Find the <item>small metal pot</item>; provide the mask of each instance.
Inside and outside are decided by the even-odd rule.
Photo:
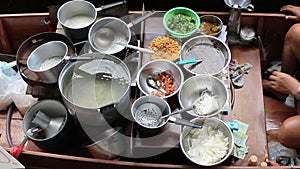
[[[94,51],[107,54],[114,54],[118,53],[123,50],[126,47],[121,45],[116,44],[112,44],[115,42],[119,42],[125,44],[129,44],[129,43],[131,39],[131,33],[130,28],[135,25],[143,21],[148,18],[154,14],[155,14],[155,11],[151,11],[135,19],[131,22],[127,24],[121,19],[114,17],[105,17],[98,20],[92,25],[88,33],[88,40]],[[96,39],[97,41],[97,36],[95,36],[99,30],[104,28],[106,28],[111,31],[112,31],[113,40],[111,45],[100,48],[96,45],[95,44]]]
[[[168,122],[168,120],[164,119],[157,125],[153,123],[157,123],[156,118],[161,116],[170,114],[171,110],[169,104],[163,99],[159,97],[155,96],[147,95],[148,96],[143,96],[134,101],[134,102],[131,108],[131,113],[134,120],[137,123],[140,130],[141,131],[146,134],[154,135],[160,133]],[[145,115],[145,113],[149,114],[153,114],[151,115]]]
[[[90,57],[83,57],[79,56],[77,57],[68,55],[68,48],[66,44],[64,42],[60,41],[50,41],[36,48],[29,56],[27,60],[27,65],[29,69],[37,74],[41,80],[46,81],[50,83],[56,83],[58,79],[60,72],[65,65],[68,61],[87,60],[91,60],[94,58]]]
[[[37,34],[30,37],[23,42],[20,46],[18,50],[16,55],[17,65],[19,72],[21,76],[25,82],[32,86],[46,86],[50,87],[57,86],[57,80],[52,81],[48,81],[40,78],[37,73],[33,71],[28,68],[27,61],[30,55],[35,49],[44,44],[53,41],[60,41],[66,44],[68,48],[68,52],[67,54],[71,56],[76,54],[76,50],[72,42],[68,37],[58,33],[49,32],[45,32],[43,33]]]
[[[75,120],[79,122],[88,135],[93,135],[89,137],[94,137],[96,133],[88,133],[98,129],[103,131],[103,127],[106,127],[112,125],[122,117],[129,118],[130,112],[130,88],[131,80],[130,71],[123,61],[114,56],[100,53],[83,54],[82,56],[93,56],[95,60],[76,62],[69,62],[63,69],[60,74],[58,82],[58,86],[64,102],[69,111],[73,116]]]
[[[73,121],[66,108],[61,102],[54,100],[43,100],[38,102],[29,109],[26,113],[23,120],[23,130],[26,136],[31,140],[39,147],[44,150],[48,152],[64,152],[73,148],[74,143],[73,139],[75,138],[74,125]],[[31,128],[37,128],[35,127],[43,129],[40,133],[34,134],[30,132]],[[42,113],[44,115],[37,115]],[[34,122],[38,120],[41,122]],[[36,117],[39,116],[39,119]]]
[[[58,9],[57,16],[59,22],[62,26],[66,35],[70,37],[73,41],[79,41],[86,40],[87,38],[88,33],[89,29],[91,26],[96,20],[97,16],[97,12],[106,9],[126,3],[126,1],[122,1],[106,5],[100,6],[102,7],[97,8],[91,3],[87,1],[81,0],[73,0],[65,3]]]

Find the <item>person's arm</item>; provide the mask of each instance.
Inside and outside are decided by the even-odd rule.
[[[290,19],[298,21],[300,21],[300,7],[292,5],[287,5],[283,6],[280,10],[282,12],[287,12],[291,14],[292,15],[287,14],[289,15],[286,15],[286,19]]]
[[[300,84],[298,80],[291,76],[285,73],[280,72],[276,71],[274,71],[270,77],[271,82],[271,86],[274,90],[279,92],[282,93],[286,94],[290,94],[294,96],[298,96],[298,89],[300,86]]]

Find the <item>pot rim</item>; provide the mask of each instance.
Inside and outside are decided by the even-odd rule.
[[[27,64],[28,69],[34,72],[41,72],[41,73],[45,72],[50,71],[54,68],[58,66],[60,64],[64,62],[65,58],[66,58],[68,53],[68,49],[67,45],[63,42],[58,40],[53,40],[55,41],[50,41],[42,44],[33,50],[29,56],[28,55]],[[31,64],[29,62],[32,58],[34,53],[38,51],[39,50],[43,50],[40,48],[43,48],[50,44],[54,44],[52,43],[62,44],[64,47],[65,51],[63,57],[55,64],[47,69],[35,69],[30,66]]]
[[[73,1],[69,1],[65,3],[61,6],[59,8],[57,12],[57,18],[59,22],[62,26],[71,30],[77,30],[89,27],[90,26],[96,21],[97,17],[97,13],[96,8],[91,2],[84,0],[71,0]],[[76,28],[69,27],[66,25],[65,24],[65,23],[61,21],[60,14],[63,9],[64,7],[65,9],[65,6],[70,4],[73,3],[85,3],[91,6],[94,10],[94,14],[93,21],[88,25],[84,27],[80,27]]]

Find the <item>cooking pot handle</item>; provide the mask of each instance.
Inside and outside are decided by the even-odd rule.
[[[127,25],[129,28],[143,21],[156,13],[156,11],[152,11],[148,12],[144,15],[140,16],[136,18],[131,22],[128,24]]]
[[[250,4],[246,7],[247,11],[253,11],[254,9],[254,5]]]
[[[127,3],[126,2],[126,0],[122,0],[124,1],[121,1],[109,4],[100,6],[101,7],[96,8],[97,13],[99,11],[100,11],[110,8],[120,5]]]

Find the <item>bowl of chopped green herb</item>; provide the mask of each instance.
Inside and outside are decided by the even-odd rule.
[[[172,36],[176,38],[186,38],[192,36],[199,29],[200,25],[200,19],[197,13],[191,9],[184,7],[175,7],[177,8],[173,8],[166,12],[163,18],[163,24],[165,28],[169,33]]]

